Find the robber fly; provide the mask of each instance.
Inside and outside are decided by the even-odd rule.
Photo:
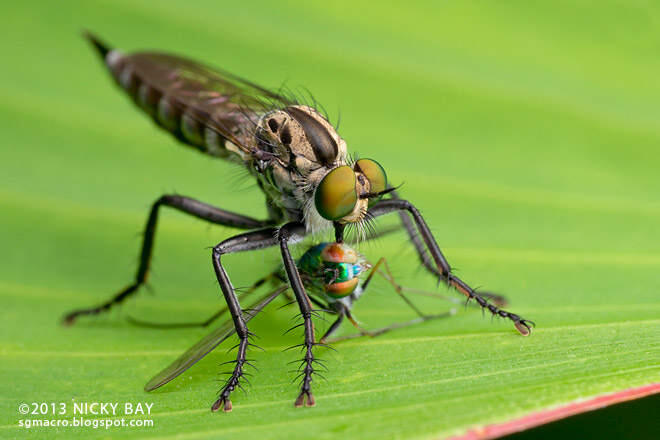
[[[186,196],[165,194],[154,202],[147,220],[138,269],[134,281],[108,301],[96,307],[72,311],[63,321],[70,325],[81,315],[99,314],[134,294],[147,280],[160,207],[170,207],[208,222],[249,231],[231,237],[214,246],[211,257],[216,276],[233,320],[234,329],[239,339],[237,356],[232,374],[212,406],[213,410],[231,408],[230,394],[238,387],[244,371],[249,333],[237,296],[222,262],[224,255],[279,245],[286,275],[303,319],[305,360],[309,372],[314,359],[313,349],[317,344],[312,321],[313,308],[288,246],[307,235],[333,229],[336,242],[343,242],[346,225],[352,225],[363,231],[369,229],[374,218],[396,211],[424,267],[438,278],[495,315],[510,319],[521,334],[529,335],[533,323],[490,303],[454,274],[418,209],[409,201],[401,199],[388,182],[385,169],[374,159],[350,160],[345,142],[326,118],[316,109],[282,93],[273,92],[241,78],[182,57],[154,52],[123,53],[110,47],[91,34],[86,34],[117,83],[154,122],[181,142],[206,154],[240,164],[254,177],[265,196],[269,217],[264,220],[225,210]],[[311,401],[311,373],[305,373],[301,390],[296,402]]]

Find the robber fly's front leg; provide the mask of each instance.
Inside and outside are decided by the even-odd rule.
[[[516,328],[522,335],[526,336],[530,334],[534,322],[524,319],[516,314],[501,309],[495,305],[488,302],[484,297],[477,293],[466,283],[452,273],[450,266],[440,249],[425,221],[416,207],[406,200],[399,199],[381,200],[368,211],[374,218],[392,212],[408,213],[412,218],[419,233],[418,241],[412,240],[426,267],[431,266],[441,281],[454,288],[471,300],[475,300],[480,307],[489,311],[494,315],[509,319],[513,322]],[[430,259],[425,254],[424,248],[419,244],[423,243],[430,254]]]
[[[303,364],[301,373],[302,377],[301,390],[295,402],[295,407],[308,406],[315,406],[315,400],[311,390],[312,377],[315,371],[314,366],[315,359],[313,353],[313,347],[316,345],[314,329],[312,318],[313,311],[311,302],[305,291],[302,281],[294,260],[291,256],[288,246],[288,243],[291,239],[304,225],[296,222],[292,222],[285,225],[280,229],[278,237],[283,261],[290,285],[293,291],[303,319],[304,333],[304,341],[302,345],[304,351]]]
[[[229,278],[222,264],[221,259],[223,255],[239,252],[260,249],[276,245],[278,230],[274,228],[268,228],[244,233],[225,240],[213,248],[212,255],[213,266],[234,324],[239,341],[238,346],[238,351],[233,371],[221,391],[218,398],[212,406],[212,411],[216,411],[221,408],[226,412],[233,410],[230,398],[231,393],[240,385],[240,381],[244,373],[243,369],[246,362],[246,355],[249,344],[248,340],[250,333],[244,320],[239,302]],[[299,235],[304,235],[304,226],[302,231],[298,230]]]
[[[239,214],[227,211],[191,198],[177,195],[163,195],[154,202],[147,220],[141,249],[139,266],[133,282],[107,301],[95,307],[75,310],[66,314],[63,320],[64,324],[71,325],[79,316],[88,315],[94,315],[108,310],[112,307],[121,303],[137,292],[140,287],[146,283],[148,277],[160,207],[169,207],[211,223],[242,229],[251,229],[262,228],[274,224],[269,220],[263,221]]]

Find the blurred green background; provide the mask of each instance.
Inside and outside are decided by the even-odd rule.
[[[378,2],[196,2],[116,0],[112,1],[3,2],[0,72],[0,244],[1,349],[4,379],[0,383],[0,437],[48,436],[87,437],[121,436],[281,438],[439,438],[577,399],[659,381],[660,197],[660,8],[656,2]],[[211,414],[208,409],[219,388],[219,363],[233,358],[221,347],[173,383],[152,395],[142,392],[143,383],[203,335],[205,330],[160,331],[133,327],[124,320],[127,315],[166,321],[203,318],[222,304],[207,248],[234,233],[172,212],[162,213],[151,280],[154,293],[143,292],[116,312],[64,329],[57,322],[64,312],[101,301],[125,285],[134,275],[142,230],[150,204],[162,193],[175,192],[256,216],[266,215],[263,199],[255,185],[236,167],[189,151],[153,126],[117,89],[79,32],[85,27],[124,50],[161,49],[205,61],[269,87],[308,87],[335,119],[341,110],[341,132],[352,152],[379,160],[403,195],[419,207],[458,274],[469,283],[508,295],[511,309],[539,325],[530,338],[520,337],[508,322],[483,318],[478,310],[460,308],[457,316],[381,337],[337,344],[337,352],[318,351],[328,364],[327,382],[315,382],[316,409],[293,409],[297,389],[288,363],[298,354],[281,350],[300,341],[295,332],[282,336],[296,310],[271,307],[252,326],[266,352],[253,352],[259,368],[248,394],[235,393],[232,414]],[[18,429],[20,402],[153,402],[154,429]],[[360,248],[369,258],[388,257],[401,284],[434,290],[435,281],[419,269],[413,250],[400,232]],[[376,284],[354,311],[365,325],[372,327],[412,317],[386,283]],[[235,286],[244,286],[277,265],[277,253],[266,251],[226,258]],[[415,299],[428,310],[447,311],[448,303]]]

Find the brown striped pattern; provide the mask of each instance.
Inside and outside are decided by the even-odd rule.
[[[235,88],[229,83],[208,80],[208,72],[194,72],[202,68],[187,60],[167,55],[144,53],[125,55],[113,50],[106,55],[105,61],[117,83],[131,96],[135,103],[161,127],[171,133],[182,142],[212,156],[228,158],[237,150],[243,153],[251,148],[250,129],[258,120],[258,114],[230,99],[231,93],[237,94]],[[231,151],[226,148],[226,143],[229,138],[241,146]],[[225,85],[226,96],[218,85]]]

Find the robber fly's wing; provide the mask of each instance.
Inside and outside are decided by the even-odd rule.
[[[233,321],[231,320],[222,325],[206,336],[184,353],[171,364],[151,379],[144,387],[145,391],[152,391],[171,381],[192,366],[235,332]],[[288,288],[287,284],[278,288],[274,291],[261,298],[244,311],[243,316],[245,322],[249,321],[273,300]]]
[[[197,122],[215,131],[220,135],[233,143],[245,153],[250,154],[250,147],[246,141],[253,132],[260,115],[273,108],[279,108],[294,104],[292,100],[220,69],[212,68],[186,58],[162,53],[146,52],[139,52],[125,56],[125,61],[131,65],[137,75],[179,107],[179,111],[185,111],[195,118]]]

